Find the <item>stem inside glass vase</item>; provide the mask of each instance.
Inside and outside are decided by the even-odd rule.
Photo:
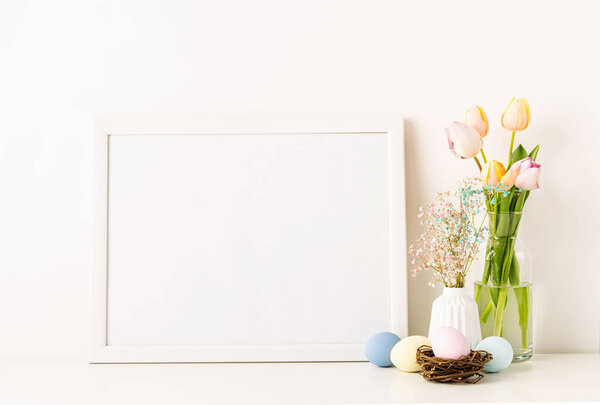
[[[499,210],[488,212],[489,230],[490,234],[487,242],[485,259],[481,282],[475,284],[475,299],[478,303],[482,328],[487,329],[490,335],[501,336],[517,334],[513,346],[519,345],[522,350],[530,350],[529,332],[530,314],[530,288],[528,283],[522,283],[520,260],[515,253],[518,227],[522,216],[522,212],[503,212]],[[513,333],[512,329],[519,328],[518,333]],[[482,289],[487,290],[482,294]]]

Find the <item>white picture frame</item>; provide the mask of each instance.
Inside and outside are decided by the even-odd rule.
[[[271,135],[275,137],[288,135],[314,137],[340,136],[332,139],[364,140],[367,145],[375,139],[385,139],[372,147],[375,152],[368,157],[373,161],[385,145],[385,174],[381,169],[380,163],[364,161],[364,168],[372,164],[374,173],[381,177],[372,181],[385,181],[386,192],[376,197],[385,201],[377,202],[375,197],[369,200],[388,208],[386,230],[379,229],[379,233],[385,232],[387,257],[381,260],[389,266],[376,269],[360,268],[365,272],[381,273],[385,276],[386,288],[365,285],[369,298],[381,293],[388,304],[385,326],[381,321],[381,327],[403,336],[407,336],[407,295],[404,152],[403,120],[400,116],[386,117],[313,117],[230,119],[100,119],[96,124],[94,147],[93,252],[91,271],[91,308],[90,363],[203,362],[364,361],[364,340],[348,342],[314,341],[271,343],[216,342],[198,344],[194,342],[183,342],[169,334],[159,345],[145,340],[145,330],[135,331],[122,327],[109,327],[109,298],[114,287],[109,284],[119,278],[111,277],[109,246],[117,236],[115,229],[131,229],[131,225],[122,225],[108,212],[120,211],[110,204],[127,205],[128,196],[123,195],[125,187],[113,192],[120,197],[112,197],[109,177],[117,186],[121,180],[119,169],[128,172],[127,167],[139,165],[133,156],[130,162],[126,153],[143,149],[132,147],[132,143],[160,135],[175,151],[187,149],[176,140],[207,136],[256,136]],[[130,313],[129,302],[137,302],[136,295],[141,290],[131,287],[116,297]],[[117,247],[112,250],[124,256],[133,255],[130,250]],[[354,169],[348,162],[347,167],[359,173],[364,169],[358,166]],[[265,137],[258,137],[259,142],[268,142]],[[360,280],[369,280],[365,273]],[[357,150],[358,146],[352,146],[349,150]],[[139,160],[142,152],[135,154]],[[110,319],[119,317],[113,314]]]

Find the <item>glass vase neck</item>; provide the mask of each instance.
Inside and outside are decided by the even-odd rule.
[[[487,215],[490,216],[504,216],[517,217],[521,217],[523,213],[522,211],[487,211]]]
[[[493,239],[504,238],[515,238],[522,218],[522,211],[488,211],[488,228],[490,235]]]

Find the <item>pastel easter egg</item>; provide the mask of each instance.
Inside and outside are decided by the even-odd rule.
[[[413,336],[410,336],[401,340],[393,347],[390,355],[393,365],[399,369],[406,372],[413,372],[420,371],[420,368],[416,361],[417,349],[421,346],[426,345],[430,346],[431,342],[427,337],[417,335]]]
[[[369,339],[365,347],[365,355],[370,362],[380,367],[387,367],[392,366],[392,362],[390,358],[391,349],[401,340],[396,334],[389,332],[380,332]]]
[[[486,351],[492,355],[492,360],[484,365],[484,371],[492,373],[501,371],[507,368],[511,363],[513,359],[513,349],[510,343],[504,338],[496,336],[491,336],[484,339],[477,345],[476,350],[482,350]]]
[[[436,357],[456,360],[462,356],[468,356],[470,353],[470,345],[466,337],[461,332],[454,328],[445,326],[441,326],[435,330],[430,335],[432,349]]]

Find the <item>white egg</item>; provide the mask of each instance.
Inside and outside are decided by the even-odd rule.
[[[415,335],[400,340],[392,349],[390,356],[393,365],[399,369],[406,372],[412,372],[421,371],[416,361],[417,349],[421,346],[426,345],[430,346],[431,344],[430,340],[423,336]]]

